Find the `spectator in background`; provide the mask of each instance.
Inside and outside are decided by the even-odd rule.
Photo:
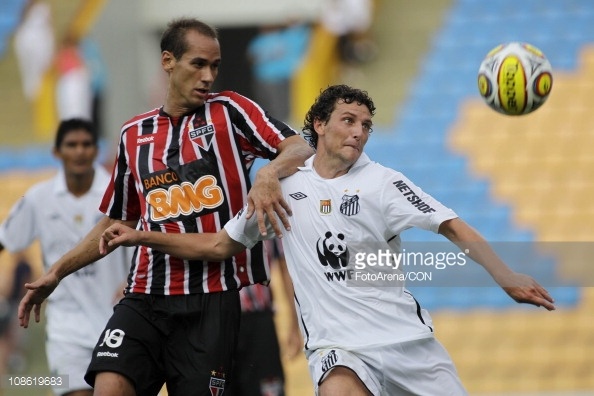
[[[324,28],[333,34],[338,38],[337,49],[341,61],[346,64],[361,63],[371,60],[375,55],[377,51],[375,44],[370,35],[370,30],[373,19],[373,0],[327,0],[324,4],[320,21]]]
[[[236,366],[229,389],[225,389],[225,395],[234,396],[285,396],[285,379],[281,356],[281,349],[288,358],[295,358],[301,350],[301,338],[297,320],[296,312],[293,302],[293,289],[286,265],[281,242],[278,238],[265,241],[265,248],[271,268],[276,266],[283,284],[281,287],[286,297],[290,311],[288,317],[288,330],[285,343],[280,347],[274,319],[274,302],[271,288],[261,284],[257,284],[242,288],[240,294],[242,312],[237,350],[235,356]]]
[[[96,42],[92,38],[87,36],[80,41],[80,50],[85,64],[90,75],[91,97],[92,102],[91,107],[92,120],[100,138],[105,136],[102,112],[103,112],[103,99],[108,80],[107,67],[104,62],[100,49]]]
[[[45,73],[51,67],[55,52],[55,41],[52,23],[51,7],[46,1],[30,0],[24,10],[22,20],[16,30],[14,37],[14,43],[16,56],[21,76],[23,88],[23,92],[27,100],[33,102],[37,99]]]
[[[59,119],[63,120],[72,118],[93,119],[93,95],[91,83],[91,75],[82,55],[79,45],[79,40],[73,35],[67,34],[64,39],[60,48],[56,56],[55,64],[57,72],[56,95],[57,110]]]
[[[249,44],[247,50],[248,57],[253,67],[254,85],[254,97],[260,106],[284,122],[291,122],[291,79],[300,65],[308,46],[310,35],[310,27],[302,23],[291,23],[286,25],[271,25],[262,27],[259,33]]]

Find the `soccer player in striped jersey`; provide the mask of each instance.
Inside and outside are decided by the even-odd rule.
[[[552,298],[547,291],[529,276],[512,271],[495,253],[487,241],[449,209],[415,185],[401,173],[371,161],[363,151],[372,129],[373,100],[363,91],[339,84],[322,92],[307,114],[304,132],[309,135],[316,152],[297,173],[282,180],[282,191],[295,214],[290,218],[291,228],[282,238],[288,269],[295,289],[295,300],[310,370],[316,394],[349,396],[378,395],[466,395],[451,358],[435,337],[431,318],[401,282],[362,282],[355,279],[357,266],[349,261],[347,252],[372,254],[380,248],[396,253],[401,251],[400,234],[412,226],[442,234],[461,249],[470,258],[485,268],[492,277],[515,301],[555,309]],[[253,245],[264,237],[255,221],[247,218],[245,211],[241,211],[218,234],[178,235],[139,231],[117,225],[106,230],[100,244],[102,252],[119,245],[132,246],[139,244],[150,246],[180,257],[217,260]],[[377,261],[362,274],[382,275],[375,266]],[[398,273],[394,268],[386,268],[388,275]]]
[[[279,233],[288,223],[290,212],[281,192],[279,179],[294,173],[313,152],[302,137],[288,126],[274,118],[252,100],[232,91],[212,92],[211,88],[217,76],[222,57],[216,29],[196,19],[184,18],[172,21],[161,37],[161,66],[168,76],[168,90],[163,106],[134,117],[123,124],[112,177],[99,209],[106,214],[78,245],[55,262],[45,275],[27,286],[28,290],[19,307],[20,324],[27,328],[32,309],[38,322],[42,303],[64,277],[101,258],[98,247],[102,232],[114,223],[170,234],[218,232],[244,205],[265,231],[264,217],[281,218],[275,225]],[[221,394],[230,375],[236,343],[240,316],[239,289],[246,285],[269,282],[269,268],[260,243],[224,260],[185,260],[148,247],[138,247],[132,260],[125,296],[115,309],[96,345],[85,379],[99,395],[157,395],[165,382],[170,396]],[[272,160],[259,170],[252,187],[248,176],[255,157]]]

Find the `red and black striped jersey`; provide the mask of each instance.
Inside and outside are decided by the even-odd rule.
[[[159,108],[137,116],[123,125],[112,178],[99,209],[111,218],[123,220],[139,220],[141,229],[171,233],[191,233],[216,232],[244,206],[250,185],[249,170],[256,157],[272,159],[276,156],[279,142],[297,133],[285,124],[268,116],[257,104],[236,92],[225,91],[210,94],[204,105],[181,117],[171,117]],[[166,295],[175,295],[214,292],[237,289],[245,285],[266,282],[269,278],[268,261],[263,252],[262,244],[222,262],[208,262],[179,259],[142,245],[136,249],[128,279],[127,292]]]

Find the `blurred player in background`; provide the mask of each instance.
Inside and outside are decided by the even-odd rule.
[[[313,151],[295,131],[283,123],[266,115],[256,103],[232,91],[211,92],[221,61],[221,51],[216,29],[196,19],[183,18],[172,21],[161,37],[161,66],[168,76],[168,89],[163,106],[134,117],[123,125],[114,171],[100,208],[105,215],[76,247],[57,260],[44,276],[26,287],[30,289],[19,305],[20,324],[27,327],[32,309],[37,321],[41,304],[56,288],[61,279],[84,268],[100,258],[99,241],[104,230],[115,223],[166,233],[191,233],[216,232],[247,203],[264,231],[264,213],[275,219],[274,212],[281,218],[277,231],[288,224],[287,204],[282,197],[279,179],[296,172]],[[124,298],[117,306],[96,346],[85,380],[101,395],[157,395],[165,382],[170,396],[222,394],[231,375],[240,319],[239,289],[250,284],[269,281],[269,269],[264,258],[263,246],[259,244],[249,251],[241,251],[231,259],[212,262],[183,260],[144,246],[136,249]],[[255,157],[272,159],[257,172],[252,189],[248,176]]]
[[[24,284],[33,280],[32,267],[25,252],[20,252],[14,255],[14,267],[12,271],[12,275],[9,280],[9,287],[7,291],[0,294],[0,377],[4,375],[8,370],[12,373],[22,373],[26,368],[26,360],[24,346],[24,339],[22,331],[18,326],[17,315],[18,305],[25,292],[23,288]]]
[[[79,243],[101,216],[98,207],[109,180],[109,173],[96,162],[98,154],[98,136],[93,124],[89,121],[74,118],[62,121],[58,126],[53,152],[62,165],[56,176],[31,187],[11,210],[9,216],[0,226],[0,251],[6,249],[12,252],[23,251],[36,240],[40,241],[44,266],[46,270],[64,254]],[[92,395],[92,389],[84,380],[84,375],[91,358],[92,351],[105,323],[112,313],[115,302],[122,297],[130,258],[130,249],[114,254],[62,281],[60,289],[49,298],[46,313],[46,351],[50,372],[55,375],[68,376],[69,388],[54,388],[55,395],[81,396]]]
[[[286,297],[290,311],[288,317],[286,340],[280,344],[275,325],[275,307],[272,290],[269,286],[258,284],[242,288],[240,294],[242,313],[236,358],[236,367],[233,373],[234,380],[230,384],[230,388],[225,391],[225,395],[234,396],[280,396],[285,395],[285,378],[281,356],[282,351],[287,358],[294,358],[302,348],[295,308],[293,304],[293,287],[287,271],[282,245],[280,239],[265,240],[265,248],[271,268],[278,270],[279,278],[283,283],[281,287]]]
[[[339,84],[325,89],[307,113],[303,130],[317,153],[295,174],[281,181],[282,189],[295,214],[290,219],[291,229],[282,236],[288,267],[295,289],[295,299],[311,375],[316,393],[322,395],[466,395],[454,365],[445,349],[435,338],[431,318],[402,283],[355,283],[329,275],[348,270],[349,261],[344,255],[350,246],[362,241],[395,252],[401,251],[400,234],[408,228],[415,227],[442,234],[465,252],[468,257],[483,266],[492,277],[515,301],[555,309],[551,296],[532,277],[512,271],[493,251],[487,241],[449,209],[417,187],[401,173],[371,161],[362,151],[372,130],[372,117],[375,111],[374,103],[366,92]],[[255,222],[242,211],[217,234],[185,235],[168,235],[152,232],[141,232],[117,225],[107,229],[100,244],[103,252],[118,245],[148,245],[178,256],[217,260],[251,246],[264,237]]]

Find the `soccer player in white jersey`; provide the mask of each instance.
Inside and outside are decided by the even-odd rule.
[[[55,177],[31,187],[12,209],[8,217],[0,227],[0,251],[6,249],[15,253],[26,248],[36,240],[40,241],[45,269],[78,243],[96,223],[101,216],[98,207],[109,180],[109,174],[102,166],[95,164],[98,153],[98,135],[93,123],[77,118],[62,121],[58,126],[54,147],[54,155],[62,164]],[[82,396],[92,395],[92,389],[84,380],[84,375],[91,358],[91,354],[118,297],[122,297],[131,256],[130,249],[125,249],[77,272],[75,276],[63,280],[60,288],[49,298],[46,313],[46,353],[51,374],[68,377],[68,387],[57,386],[54,390],[56,395]]]
[[[294,214],[290,219],[290,230],[282,236],[289,271],[295,287],[295,301],[305,342],[304,347],[316,392],[320,395],[465,395],[466,391],[447,352],[435,338],[431,318],[403,285],[374,287],[349,284],[347,276],[327,276],[347,270],[349,245],[365,241],[368,245],[385,246],[395,253],[400,249],[400,234],[408,228],[417,227],[442,234],[468,254],[470,258],[484,267],[492,277],[515,301],[555,309],[550,294],[529,276],[512,271],[495,253],[484,239],[452,211],[424,192],[400,173],[371,161],[363,150],[371,132],[375,106],[366,92],[340,84],[325,89],[307,113],[304,131],[317,153],[297,173],[281,181],[282,191]],[[100,245],[103,254],[120,245],[144,245],[157,248],[179,257],[219,260],[272,235],[271,230],[260,230],[256,221],[247,219],[242,211],[217,234],[175,235],[137,231],[117,224],[106,230]]]

